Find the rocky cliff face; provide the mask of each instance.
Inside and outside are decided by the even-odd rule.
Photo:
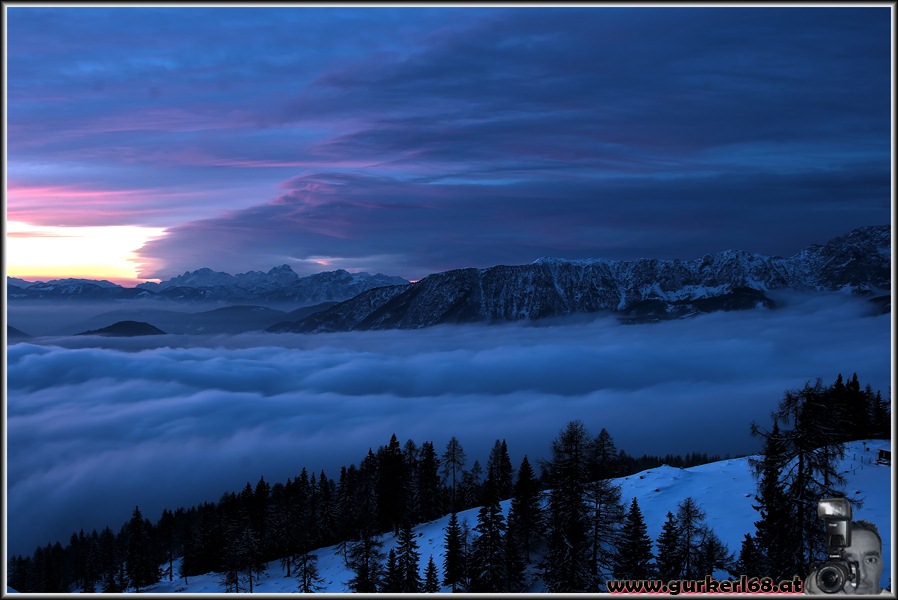
[[[629,322],[682,317],[701,312],[773,307],[773,303],[763,292],[780,288],[875,295],[889,293],[891,272],[890,226],[860,228],[820,246],[811,247],[790,258],[773,257],[739,251],[726,251],[689,261],[645,259],[630,261],[595,259],[573,261],[546,257],[527,265],[454,270],[431,275],[416,283],[371,290],[293,325],[281,325],[279,331],[312,332],[341,331],[357,329],[417,328],[445,323],[490,322],[541,318],[578,313],[613,311]]]

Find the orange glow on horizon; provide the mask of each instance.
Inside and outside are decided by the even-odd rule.
[[[54,279],[77,278],[105,280],[130,288],[148,279],[138,277],[143,262],[135,253],[148,241],[164,235],[164,229],[133,226],[53,227],[35,226],[23,222],[9,221],[7,225],[6,248],[6,275],[30,281],[46,281]]]

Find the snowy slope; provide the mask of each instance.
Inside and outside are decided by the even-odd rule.
[[[637,496],[651,539],[657,539],[668,511],[676,512],[676,505],[688,496],[696,499],[706,514],[706,521],[737,556],[745,533],[754,533],[754,522],[759,516],[751,507],[756,489],[747,458],[739,458],[683,469],[664,466],[615,480],[621,485],[623,502],[628,506],[632,497]],[[875,463],[878,448],[890,448],[889,441],[870,441],[846,444],[846,456],[841,466],[847,479],[846,491],[848,495],[865,499],[863,507],[855,512],[854,519],[864,519],[876,524],[883,539],[884,568],[881,585],[889,586],[892,566],[891,547],[891,468]],[[448,516],[416,527],[422,577],[429,557],[433,556],[442,578],[442,558],[445,529],[449,520]],[[354,575],[344,567],[343,559],[335,546],[317,550],[319,572],[324,579],[323,592],[347,592],[346,582]],[[203,593],[224,592],[219,573],[190,577],[186,585],[183,579],[165,580],[145,591],[156,593],[170,593],[174,592]],[[273,561],[254,589],[254,593],[288,593],[297,591],[296,579],[287,579],[278,561]],[[477,508],[458,513],[460,524],[466,519],[472,529],[476,524]],[[391,533],[384,536],[384,554],[397,544]],[[501,503],[507,516],[510,500]],[[525,591],[539,592],[538,586]]]

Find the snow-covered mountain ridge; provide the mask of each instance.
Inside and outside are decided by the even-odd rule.
[[[887,294],[890,287],[891,256],[890,225],[862,227],[823,245],[814,245],[789,258],[730,250],[689,261],[650,259],[623,261],[604,259],[568,260],[544,257],[528,265],[460,269],[433,274],[416,283],[369,291],[291,326],[282,326],[276,331],[319,332],[359,329],[418,328],[444,323],[512,321],[611,310],[627,320],[640,321],[682,317],[715,310],[735,310],[774,306],[763,292],[780,289],[829,292],[846,292],[865,295]]]
[[[281,265],[266,272],[254,271],[234,275],[205,268],[187,272],[160,283],[146,282],[129,289],[109,282],[78,279],[55,280],[48,282],[30,282],[13,278],[8,278],[8,296],[9,300],[54,298],[71,299],[113,299],[152,298],[188,301],[198,300],[237,303],[264,301],[310,304],[345,300],[375,287],[409,283],[401,278],[381,274],[355,273],[339,270],[301,277],[288,265]]]

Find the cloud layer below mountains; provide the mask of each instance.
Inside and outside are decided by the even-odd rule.
[[[567,421],[579,417],[595,435],[604,426],[628,453],[752,453],[758,445],[748,434],[751,419],[764,423],[784,392],[820,377],[828,385],[841,372],[889,395],[890,363],[889,316],[871,316],[864,300],[840,296],[780,296],[781,310],[744,313],[721,313],[652,325],[626,326],[608,318],[486,326],[437,327],[423,330],[314,335],[248,335],[212,338],[170,336],[136,339],[83,337],[46,339],[8,347],[8,551],[25,554],[58,538],[64,545],[73,531],[110,526],[117,531],[136,505],[154,522],[165,508],[188,507],[264,478],[271,483],[296,476],[303,467],[337,478],[340,466],[357,462],[395,433],[400,440],[433,441],[440,451],[454,434],[467,450],[469,466],[478,458],[483,465],[494,439],[506,438],[515,465],[526,452],[532,462],[547,456],[550,441]]]

